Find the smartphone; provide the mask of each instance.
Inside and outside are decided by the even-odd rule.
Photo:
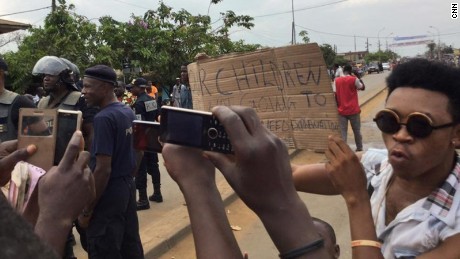
[[[137,120],[133,120],[133,138],[134,148],[141,151],[161,153],[162,147],[159,141],[160,133],[160,123],[156,122],[145,121]]]
[[[52,109],[21,108],[19,111],[18,140],[18,148],[24,148],[31,144],[37,145],[37,151],[25,161],[42,169],[48,171],[53,165],[55,152],[56,138],[56,133],[57,129],[56,125],[57,121],[57,109]]]
[[[161,111],[160,136],[160,140],[163,142],[187,146],[223,153],[233,153],[233,149],[227,134],[224,128],[217,119],[209,112],[186,109],[168,106],[163,106]]]
[[[69,110],[59,109],[57,111],[57,123],[56,142],[54,158],[54,165],[58,165],[62,158],[64,154],[68,144],[73,135],[75,131],[81,129],[82,117],[82,111]]]

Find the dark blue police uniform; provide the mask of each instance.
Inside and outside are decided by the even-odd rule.
[[[135,192],[135,187],[132,175],[136,165],[132,133],[132,122],[135,118],[133,111],[122,103],[117,102],[104,107],[94,118],[94,137],[91,150],[91,168],[94,172],[97,154],[111,156],[111,163],[112,171],[105,190],[95,208],[90,223],[86,232],[87,237],[89,258],[144,258],[142,245],[139,234],[139,226],[136,209]]]
[[[154,195],[151,196],[151,200],[161,202],[162,198],[160,190],[161,182],[160,173],[158,163],[158,157],[157,153],[151,152],[145,152],[143,157],[136,176],[136,187],[139,191],[139,200],[138,209],[147,209],[150,207],[146,199],[147,177],[147,173],[152,176],[152,181],[154,188]],[[143,92],[139,94],[133,107],[136,115],[136,119],[140,120],[149,121],[155,121],[158,115],[157,103],[153,98],[146,93]],[[161,197],[161,201],[153,199],[153,197]],[[141,200],[145,198],[142,202]]]

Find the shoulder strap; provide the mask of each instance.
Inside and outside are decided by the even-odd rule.
[[[50,98],[50,96],[46,96],[46,97],[41,98],[37,106],[37,108],[46,109],[48,106]]]
[[[9,104],[8,105],[13,103],[15,99],[20,95],[16,93],[5,89],[3,93],[0,96],[0,103],[7,104]]]
[[[72,91],[64,100],[62,103],[62,104],[69,105],[76,105],[79,100],[81,96],[81,92],[76,91]]]

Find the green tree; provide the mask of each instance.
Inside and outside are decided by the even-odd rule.
[[[129,22],[120,22],[109,16],[99,18],[100,25],[95,24],[83,16],[76,14],[74,5],[67,5],[65,0],[59,0],[59,4],[55,12],[50,13],[46,18],[43,27],[29,29],[30,34],[20,43],[17,52],[9,52],[4,55],[6,60],[11,66],[10,72],[14,90],[19,91],[25,90],[32,80],[31,71],[37,60],[46,55],[65,57],[78,65],[81,70],[95,64],[107,64],[116,69],[122,69],[122,60],[129,59],[132,67],[141,68],[143,73],[148,72],[162,83],[172,83],[179,73],[180,66],[185,63],[192,62],[197,54],[204,52],[211,56],[219,55],[225,53],[251,51],[261,47],[257,44],[247,44],[243,41],[232,41],[229,36],[231,29],[235,27],[250,29],[254,26],[252,17],[245,15],[238,15],[231,11],[222,12],[219,20],[222,24],[213,30],[209,15],[193,15],[183,9],[176,11],[162,2],[156,10],[149,10],[142,16],[131,16]],[[217,4],[223,0],[213,0],[210,4]],[[127,75],[135,78],[138,73]]]
[[[90,64],[93,57],[91,49],[95,47],[93,40],[96,34],[96,25],[89,22],[86,17],[78,15],[71,11],[74,9],[74,5],[66,5],[65,0],[60,0],[55,12],[50,13],[45,19],[43,28],[33,28],[29,29],[30,34],[24,37],[23,41],[19,44],[17,52],[7,52],[4,56],[9,65],[10,73],[9,79],[12,84],[13,91],[24,92],[28,87],[32,81],[32,70],[35,63],[42,57],[46,55],[53,55],[67,58],[76,64],[80,67]]]
[[[308,35],[308,32],[305,30],[303,30],[299,32],[299,36],[303,38],[302,39],[303,43],[310,43],[310,39]]]
[[[433,59],[434,57],[434,53],[436,46],[437,45],[433,42],[427,44],[429,58]]]
[[[336,56],[337,56],[331,45],[327,44],[324,44],[320,46],[321,51],[323,55],[323,57],[326,63],[327,67],[331,67],[334,64],[336,60]]]
[[[399,57],[397,53],[390,51],[392,50],[387,50],[385,51],[379,51],[374,53],[370,53],[365,56],[364,58],[366,62],[367,63],[377,61],[384,62],[388,62],[397,58],[398,57]]]

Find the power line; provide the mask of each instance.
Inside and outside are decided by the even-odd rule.
[[[126,4],[127,5],[129,5],[140,8],[149,10],[152,8],[149,8],[142,6],[134,4],[127,2],[126,2],[119,0],[115,0],[115,1]]]
[[[365,38],[379,38],[374,36],[356,35],[352,35],[342,34],[327,32],[320,31],[313,29],[309,28],[296,24],[296,26],[297,26],[304,29],[318,33],[323,34],[336,36],[347,37],[354,38],[352,37]],[[451,35],[460,34],[460,32],[451,32],[453,33],[448,33],[438,34],[441,36],[446,36]],[[379,37],[385,39],[391,39],[395,37],[393,37]]]
[[[350,0],[341,0],[339,1],[333,2],[320,5],[307,7],[303,8],[295,9],[294,12],[303,11],[318,8],[330,5],[332,5],[348,1]],[[287,14],[292,13],[292,10],[288,10],[290,11],[285,11],[281,12],[268,14],[256,16],[252,16],[255,18],[265,17],[279,15],[283,14]]]
[[[44,7],[31,10],[17,12],[13,13],[5,14],[0,15],[0,17],[13,15],[17,14],[28,13],[28,12],[32,12],[45,9],[51,8],[51,6],[46,6],[48,7]]]

